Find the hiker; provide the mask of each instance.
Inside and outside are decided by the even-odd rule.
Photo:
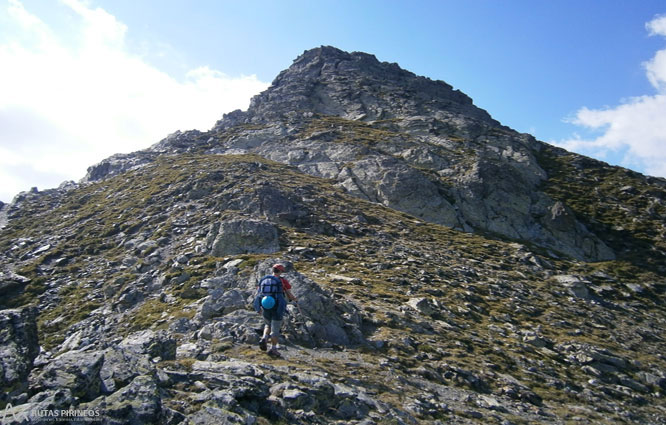
[[[280,356],[277,348],[279,333],[287,303],[285,299],[285,293],[289,301],[296,302],[297,298],[292,294],[290,282],[280,275],[285,272],[284,266],[280,264],[275,264],[272,268],[273,274],[263,277],[260,281],[257,295],[254,302],[254,307],[257,312],[262,313],[265,323],[263,335],[259,343],[260,348],[263,352],[267,350],[267,342],[270,335],[271,348],[268,352],[269,355]]]

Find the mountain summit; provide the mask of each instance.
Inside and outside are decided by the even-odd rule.
[[[89,168],[84,180],[51,190],[24,192],[0,210],[0,407],[5,409],[2,423],[49,422],[44,415],[62,411],[82,423],[93,418],[104,424],[265,424],[278,422],[302,424],[537,423],[665,423],[663,395],[666,390],[666,313],[663,300],[666,283],[666,182],[562,150],[505,127],[448,84],[418,76],[368,54],[321,47],[305,52],[244,110],[225,114],[210,131],[177,131],[144,151],[115,155]],[[283,265],[299,304],[288,306],[279,346],[284,358],[268,357],[258,346],[263,321],[251,307],[258,281],[277,262]]]
[[[321,47],[307,51],[295,60],[292,66],[278,75],[269,89],[254,98],[247,113],[249,121],[254,122],[269,120],[300,112],[330,115],[352,120],[372,121],[419,116],[456,117],[462,121],[479,120],[491,125],[500,126],[484,111],[475,107],[469,97],[441,81],[433,81],[425,77],[419,77],[395,64],[379,62],[373,55],[358,52],[348,53],[332,47]],[[217,124],[223,127],[224,120]]]

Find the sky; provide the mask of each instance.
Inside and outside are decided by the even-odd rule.
[[[115,153],[126,153],[146,148],[177,130],[209,130],[225,112],[247,108],[251,97],[264,89],[305,50],[323,45],[374,54],[381,61],[393,62],[417,74],[444,81],[462,91],[503,124],[558,146],[650,175],[666,176],[666,0],[439,0],[435,1],[275,0],[0,0],[0,201],[9,202],[21,190],[54,188],[64,181],[82,179],[88,167]]]

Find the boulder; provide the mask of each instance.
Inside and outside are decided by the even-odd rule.
[[[10,271],[10,272],[0,272],[0,292],[5,292],[30,282],[30,279]]]
[[[218,339],[223,340],[231,338],[235,341],[244,343],[255,344],[259,341],[259,333],[263,327],[263,318],[253,310],[240,309],[227,314],[221,318],[217,318],[213,323],[203,326],[198,335],[201,338]]]
[[[70,390],[73,396],[78,397],[83,400],[91,400],[98,396],[101,392],[102,386],[102,381],[100,377],[100,371],[103,364],[104,356],[102,352],[98,351],[69,351],[55,358],[32,380],[31,387],[36,390],[55,390],[66,388]]]
[[[159,391],[156,381],[150,376],[143,375],[135,377],[130,384],[108,396],[102,396],[88,403],[80,405],[77,409],[99,412],[104,423],[113,424],[134,424],[157,423],[165,423]]]
[[[127,385],[137,376],[150,374],[155,369],[147,355],[139,353],[143,350],[135,350],[138,346],[129,346],[125,345],[124,347],[111,347],[104,351],[104,361],[100,371],[100,377],[102,381],[102,393],[106,394],[110,394]],[[151,351],[149,347],[147,351]]]
[[[176,341],[168,332],[164,331],[143,330],[132,334],[125,338],[118,346],[138,354],[145,354],[153,358],[158,357],[164,360],[170,360],[175,359],[176,353]]]
[[[236,310],[243,309],[248,305],[247,300],[247,296],[240,291],[235,289],[225,291],[219,290],[214,290],[212,295],[207,296],[203,303],[199,306],[196,318],[204,320],[209,319],[213,317],[226,315]]]
[[[242,416],[225,409],[208,405],[204,405],[196,412],[188,416],[187,417],[187,424],[200,425],[230,424],[235,424],[244,425],[248,423]]]
[[[570,275],[558,275],[553,277],[555,280],[565,288],[566,288],[571,295],[577,298],[586,299],[590,299],[590,292],[587,285],[589,282],[584,281],[580,278],[576,276]]]
[[[280,250],[279,244],[277,228],[269,222],[251,219],[234,219],[232,220],[224,221],[214,226],[208,236],[208,240],[211,241],[209,247],[213,256],[219,256],[232,255],[248,253],[274,253]]]
[[[432,300],[424,297],[419,297],[415,298],[411,298],[407,303],[410,307],[416,310],[425,315],[430,316],[435,314],[440,311],[435,305]]]

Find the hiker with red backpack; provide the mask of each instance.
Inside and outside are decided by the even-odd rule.
[[[284,266],[280,264],[275,264],[272,268],[273,274],[263,277],[259,282],[259,286],[257,295],[254,301],[254,307],[257,312],[262,313],[265,323],[263,335],[258,345],[262,351],[267,351],[267,341],[270,336],[271,348],[268,352],[269,355],[279,357],[280,355],[277,349],[278,339],[281,325],[286,309],[287,302],[285,295],[291,302],[296,302],[297,298],[292,294],[290,282],[280,275],[285,272]]]

